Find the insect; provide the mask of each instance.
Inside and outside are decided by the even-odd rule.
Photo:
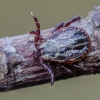
[[[91,44],[90,39],[88,35],[85,31],[86,30],[81,29],[77,27],[70,26],[71,24],[82,19],[81,18],[80,16],[77,16],[71,19],[67,22],[63,22],[58,24],[54,29],[52,32],[52,36],[46,41],[45,42],[41,41],[40,30],[40,25],[37,18],[31,13],[35,22],[36,28],[36,30],[34,30],[30,31],[30,34],[35,34],[35,37],[34,44],[37,50],[37,53],[40,52],[40,55],[37,55],[37,58],[39,58],[39,61],[41,65],[42,66],[49,72],[51,80],[51,86],[54,82],[54,74],[51,68],[49,67],[48,62],[54,62],[59,63],[63,66],[61,67],[64,68],[68,71],[72,72],[71,70],[65,67],[65,65],[70,64],[71,64],[75,67],[77,67],[83,70],[87,70],[88,72],[88,68],[86,68],[82,66],[78,66],[74,64],[74,63],[79,61],[86,57],[88,54],[90,50]]]

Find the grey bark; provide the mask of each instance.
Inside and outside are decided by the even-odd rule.
[[[28,33],[26,34],[18,36],[8,37],[7,37],[0,39],[0,91],[10,90],[24,87],[28,86],[41,84],[43,83],[50,82],[50,76],[48,72],[41,66],[40,65],[39,61],[35,58],[36,53],[36,49],[34,45],[34,35]],[[76,63],[76,66],[83,66],[87,68],[95,70],[95,73],[99,73],[100,71],[100,48],[100,7],[95,7],[88,15],[87,17],[80,20],[70,25],[71,26],[73,26],[84,29],[88,34],[90,38],[91,42],[91,49],[89,54],[85,58],[80,61]],[[68,67],[71,66],[72,69],[74,74],[71,74],[64,70],[60,65],[52,63],[50,63],[50,66],[53,71],[55,75],[55,80],[63,79],[77,76],[91,73],[91,72],[84,70],[84,71],[78,68],[79,67],[74,67],[70,65],[67,65]],[[55,28],[50,28],[52,29],[46,29],[41,31],[41,34],[44,40],[49,39],[50,36],[52,36],[52,30]]]

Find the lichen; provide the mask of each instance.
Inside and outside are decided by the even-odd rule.
[[[0,51],[0,81],[2,78],[3,80],[6,73],[7,75],[8,70],[7,70],[6,57],[5,53],[2,51]]]

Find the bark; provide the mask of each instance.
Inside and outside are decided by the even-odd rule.
[[[27,33],[28,34],[17,36],[11,37],[7,37],[0,39],[0,91],[10,90],[24,87],[34,85],[50,82],[50,76],[48,72],[41,66],[40,67],[40,62],[36,59],[35,54],[36,56],[36,49],[34,45],[34,35]],[[71,26],[73,26],[84,29],[88,34],[90,38],[91,42],[91,49],[89,54],[85,58],[80,61],[76,63],[75,62],[76,67],[72,65],[66,65],[68,69],[69,67],[73,72],[73,74],[72,74],[61,67],[61,65],[56,63],[50,63],[50,67],[54,73],[55,75],[55,80],[63,79],[67,78],[74,77],[85,74],[85,75],[93,73],[94,70],[96,74],[100,72],[100,66],[99,68],[100,62],[100,40],[99,42],[100,34],[100,7],[95,7],[88,15],[87,17],[70,25]],[[52,36],[52,30],[55,28],[53,28],[49,29],[41,30],[41,35],[45,41],[46,40],[49,39],[50,36]],[[86,68],[85,70],[83,67],[83,66]],[[77,67],[80,66],[81,66],[81,68]],[[90,70],[87,70],[88,69]]]

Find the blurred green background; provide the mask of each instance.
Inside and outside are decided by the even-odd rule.
[[[71,18],[77,15],[81,15],[84,17],[86,17],[88,13],[88,12],[92,10],[94,6],[100,6],[100,0],[0,0],[0,37],[12,36],[24,34],[31,30],[35,28],[34,21],[33,23],[32,17],[30,13],[32,11],[38,18],[41,25],[41,29],[45,29],[50,28],[56,26],[59,22],[66,21]],[[0,100],[99,100],[100,98],[100,75],[98,74],[94,75],[91,75],[68,79],[55,82],[52,88],[50,89],[49,90],[50,84],[51,83],[41,85],[24,88],[7,92],[0,93]]]

